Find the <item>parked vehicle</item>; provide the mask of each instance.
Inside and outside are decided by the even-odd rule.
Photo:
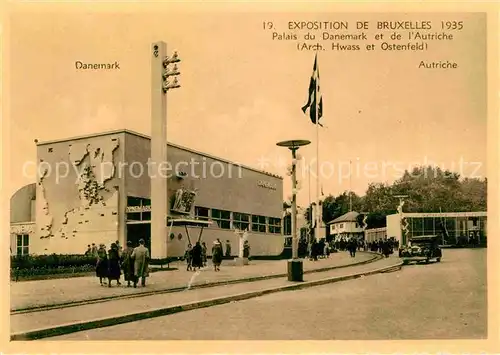
[[[434,235],[428,235],[426,236],[415,236],[411,238],[409,244],[399,249],[399,256],[403,261],[404,264],[407,264],[413,261],[419,262],[424,261],[427,263],[434,258],[438,262],[440,262],[442,257],[442,251],[439,245],[440,236]]]

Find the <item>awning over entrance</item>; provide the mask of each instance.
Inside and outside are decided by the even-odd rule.
[[[212,221],[195,219],[191,218],[182,217],[178,218],[174,217],[168,217],[167,220],[168,225],[175,226],[181,226],[202,227],[207,227],[213,223]]]
[[[189,243],[192,244],[189,232],[188,227],[200,227],[200,232],[198,238],[198,242],[200,242],[204,228],[209,226],[213,223],[212,221],[195,219],[194,218],[180,217],[167,217],[167,223],[169,226],[169,230],[168,235],[170,235],[172,226],[184,226],[185,228]]]

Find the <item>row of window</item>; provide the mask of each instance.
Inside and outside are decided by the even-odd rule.
[[[254,232],[281,234],[281,218],[268,217],[259,215],[253,215],[223,210],[213,209],[197,206],[195,208],[195,217],[206,220],[211,219],[220,229],[235,229],[244,230],[248,229]]]
[[[341,229],[344,228],[344,223],[339,223],[341,224],[335,225],[334,226],[335,230],[337,228]],[[360,226],[358,222],[355,222],[355,228],[360,228]]]
[[[266,233],[281,234],[281,218],[276,218],[257,215],[253,215],[216,209],[212,209],[199,206],[195,206],[195,217],[207,220],[211,219],[220,229],[235,229],[244,230],[248,229],[254,232]],[[136,211],[127,213],[127,220],[134,221],[151,221],[151,212],[148,210],[142,210],[140,209]],[[149,199],[133,197],[129,196],[126,204],[130,207],[141,207],[150,206],[151,202]]]

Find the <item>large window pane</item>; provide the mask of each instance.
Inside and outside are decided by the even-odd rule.
[[[141,219],[141,213],[137,212],[138,213],[127,213],[127,220],[140,221]]]
[[[241,230],[245,230],[249,227],[250,215],[236,212],[234,212],[233,215],[233,224],[234,228]]]
[[[195,209],[195,216],[200,219],[207,220],[209,219],[209,212],[210,212],[209,208],[202,207],[198,206],[196,206]]]
[[[231,212],[229,211],[228,211],[212,209],[212,218],[215,223],[217,223],[217,226],[222,229],[231,229],[231,218],[230,220]]]
[[[424,219],[423,217],[423,235],[432,235],[434,230],[434,222],[433,218],[429,217],[425,217]]]
[[[253,215],[252,218],[252,231],[257,232],[265,233],[267,228],[266,224],[266,217],[264,216]]]
[[[127,205],[130,206],[141,206],[141,198],[129,196],[127,198]]]
[[[277,234],[281,234],[281,219],[279,218],[274,218],[270,217],[269,220],[269,232],[272,233]]]
[[[17,235],[16,238],[17,245],[16,252],[17,250],[17,255],[28,255],[29,253],[29,235],[25,234],[26,235]]]

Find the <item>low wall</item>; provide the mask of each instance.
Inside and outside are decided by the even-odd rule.
[[[278,256],[284,251],[284,236],[279,234],[254,233],[248,232],[248,240],[250,247],[250,256]],[[224,230],[212,228],[205,228],[202,233],[201,240],[206,243],[208,250],[208,255],[210,256],[213,243],[218,237],[223,245],[224,254],[226,250],[226,241],[229,240],[231,245],[231,256],[237,256],[239,249],[239,236],[235,234],[233,230]],[[168,238],[167,245],[167,257],[179,257],[184,255],[188,242],[185,227],[173,227],[171,231],[174,235],[174,239]],[[192,244],[194,244],[198,239],[200,228],[188,228]],[[182,239],[178,240],[178,234],[182,234]]]

